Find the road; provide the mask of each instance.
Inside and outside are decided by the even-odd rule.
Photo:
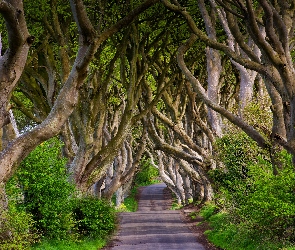
[[[182,220],[180,212],[176,210],[169,210],[163,191],[166,186],[163,184],[155,184],[144,188],[141,193],[138,205],[138,211],[134,213],[120,213],[120,225],[118,234],[114,237],[112,247],[108,249],[117,250],[162,250],[166,249],[173,250],[206,250],[203,246],[197,242],[195,236]]]

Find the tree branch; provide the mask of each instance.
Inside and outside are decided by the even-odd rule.
[[[215,49],[222,51],[234,60],[249,69],[254,70],[260,73],[265,75],[266,71],[266,67],[262,65],[259,63],[246,59],[238,55],[233,51],[226,45],[222,43],[220,43],[211,39],[199,29],[191,16],[184,8],[180,8],[175,5],[171,4],[168,0],[162,0],[166,7],[175,12],[181,13],[185,19],[193,33],[208,46]]]
[[[251,126],[246,123],[239,117],[233,114],[224,108],[213,102],[208,98],[206,92],[200,83],[190,71],[187,67],[184,60],[184,54],[193,44],[197,38],[193,33],[186,43],[179,47],[177,56],[178,64],[184,74],[189,81],[192,85],[194,90],[199,96],[203,101],[208,106],[225,117],[231,122],[236,125],[244,131],[263,148],[267,148],[268,144],[262,136]]]

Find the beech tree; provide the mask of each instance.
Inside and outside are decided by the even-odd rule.
[[[217,166],[213,159],[215,139],[223,134],[224,117],[243,130],[262,147],[267,149],[273,158],[275,175],[281,166],[274,155],[283,147],[295,156],[294,145],[294,101],[293,90],[294,68],[292,62],[293,14],[292,1],[279,2],[259,0],[253,4],[251,0],[225,1],[221,0],[175,1],[162,0],[163,5],[138,19],[137,16],[158,1],[148,0],[143,3],[132,2],[119,8],[112,2],[99,1],[87,2],[91,8],[86,8],[82,0],[72,0],[68,6],[52,0],[42,7],[48,14],[35,20],[41,27],[29,58],[26,58],[34,38],[29,34],[21,1],[1,1],[1,13],[6,21],[8,38],[8,47],[2,50],[0,61],[1,102],[1,126],[8,139],[14,137],[9,118],[10,100],[13,108],[18,108],[38,126],[3,144],[0,156],[0,181],[2,189],[2,202],[6,203],[3,187],[22,159],[35,147],[43,141],[59,133],[65,143],[64,153],[69,159],[69,170],[78,188],[84,191],[89,190],[94,184],[97,189],[107,177],[115,177],[104,190],[96,190],[108,198],[133,174],[131,164],[130,142],[132,127],[141,126],[149,131],[149,155],[158,159],[160,174],[167,184],[177,193],[180,200],[188,200],[190,196],[185,190],[197,190],[204,201],[212,196],[211,184],[206,172]],[[264,85],[272,104],[273,123],[271,131],[259,124],[251,122],[244,114],[244,110],[252,99],[255,84]],[[22,95],[31,100],[33,109],[28,109],[22,102]],[[144,150],[144,143],[135,145],[139,153]],[[74,20],[67,14],[71,10]],[[16,12],[19,20],[12,18]],[[27,6],[32,8],[32,3],[26,2]],[[134,158],[134,167],[139,160]],[[119,169],[118,173],[113,172],[114,168]],[[130,163],[126,164],[128,156]]]
[[[70,2],[71,10],[78,30],[79,38],[79,42],[76,56],[68,75],[66,75],[60,91],[48,115],[43,122],[31,130],[21,135],[9,143],[6,148],[1,151],[0,156],[0,188],[1,208],[5,209],[7,205],[4,187],[6,182],[13,173],[21,161],[39,144],[43,141],[58,134],[61,130],[66,121],[73,111],[79,99],[79,91],[87,75],[89,65],[100,46],[110,37],[118,31],[133,21],[135,17],[157,2],[157,0],[148,0],[131,9],[127,15],[118,21],[109,25],[108,27],[101,27],[95,28],[88,17],[87,12],[82,0],[74,0]],[[8,42],[9,46],[1,57],[0,61],[1,109],[1,128],[8,122],[8,104],[13,90],[21,75],[26,62],[29,48],[33,41],[33,37],[29,33],[26,25],[22,1],[0,1],[0,11],[6,22],[6,27],[8,35]]]
[[[179,202],[186,203],[193,195],[199,199],[205,201],[210,200],[213,196],[210,180],[208,179],[207,172],[213,166],[211,149],[215,139],[213,129],[208,125],[209,121],[206,108],[198,98],[177,67],[172,51],[170,57],[170,64],[164,61],[157,61],[157,70],[160,70],[168,66],[170,79],[169,77],[170,84],[166,86],[161,97],[161,101],[158,105],[153,107],[151,114],[147,117],[146,122],[149,129],[150,143],[149,157],[157,159],[159,172],[162,179],[178,198]],[[153,91],[149,86],[146,101],[148,103],[152,101]],[[195,189],[194,195],[188,190]]]
[[[159,18],[158,10],[150,10],[131,26],[113,36],[108,42],[104,43],[96,53],[85,83],[80,89],[80,98],[77,105],[72,114],[67,120],[61,131],[61,138],[65,142],[64,153],[69,159],[69,170],[71,178],[79,189],[88,190],[94,183],[96,192],[107,198],[111,197],[112,193],[118,188],[118,183],[123,184],[123,180],[132,178],[133,172],[129,170],[114,172],[111,168],[118,163],[118,159],[124,158],[122,153],[128,144],[126,137],[130,138],[131,129],[152,106],[161,94],[161,84],[153,86],[159,90],[154,101],[143,109],[139,110],[137,106],[141,106],[142,90],[147,83],[147,78],[152,76],[150,65],[160,56],[160,50],[166,45],[161,40],[165,32],[166,24],[169,20],[161,20],[161,25],[150,18]],[[54,50],[57,44],[59,48],[64,49],[63,45],[58,39],[54,39],[54,43],[43,43],[37,48],[35,58],[32,58],[26,68],[18,89],[34,103],[33,110],[27,110],[15,95],[14,98],[15,108],[19,108],[23,113],[37,122],[43,119],[56,97],[63,73],[67,69],[69,60],[55,60],[59,57]],[[66,22],[61,23],[56,15],[56,6],[51,6],[50,10],[53,14],[55,22],[61,30],[69,30],[70,25]],[[103,183],[106,172],[116,176],[117,182],[108,183],[103,191],[97,190]],[[47,18],[45,28],[45,33],[52,33],[52,41],[55,33],[49,27],[55,27],[53,24],[49,25],[50,19]],[[68,48],[65,52],[58,52],[66,58],[71,58],[73,50]],[[133,171],[137,169],[140,153],[137,153],[132,166]],[[115,9],[105,6],[104,15],[111,14]],[[146,26],[146,22],[151,22],[154,27]],[[62,33],[63,40],[70,39]],[[71,40],[71,46],[76,45]],[[92,167],[88,168],[91,163]]]
[[[8,37],[9,49],[2,53],[2,45],[0,51],[0,69],[1,73],[0,78],[1,85],[0,116],[0,128],[9,123],[9,107],[8,107],[11,94],[17,83],[22,73],[23,69],[25,65],[30,46],[34,39],[29,33],[26,23],[24,14],[23,5],[22,1],[1,1],[0,11],[2,15],[6,22],[8,33]]]
[[[182,172],[190,176],[190,180],[195,182],[198,191],[198,199],[210,200],[213,194],[210,180],[206,174],[210,170],[219,167],[213,159],[215,138],[222,135],[221,120],[213,110],[223,115],[224,114],[214,107],[220,107],[230,115],[226,118],[235,118],[235,123],[262,139],[268,132],[260,128],[260,124],[246,116],[242,120],[244,108],[250,103],[254,92],[253,87],[257,72],[247,69],[234,61],[224,57],[223,62],[220,52],[213,46],[205,41],[208,46],[205,50],[199,47],[204,41],[196,41],[190,44],[191,48],[186,57],[186,64],[191,67],[191,77],[195,78],[198,71],[198,88],[184,84],[185,80],[180,77],[174,77],[174,87],[179,91],[167,91],[162,98],[165,108],[152,110],[153,116],[149,118],[150,135],[155,148],[163,152],[158,152],[159,170],[161,177],[167,185],[175,193],[179,200],[184,200],[184,190],[182,185],[186,185],[186,190],[190,190],[194,185],[189,185],[178,177]],[[204,1],[198,1],[199,13],[193,9],[191,15],[197,19],[195,25],[201,26],[198,30],[213,43],[223,44],[224,38],[217,37],[217,27],[226,29],[222,35],[228,37],[228,45],[239,57],[248,59],[233,38],[232,34],[222,16],[217,8],[212,8],[210,12]],[[235,91],[239,92],[237,96],[237,114],[231,113],[232,107],[228,105],[225,92],[220,94],[221,86],[225,84],[223,74],[231,74],[225,66],[228,62],[232,64],[233,74],[236,70],[239,90],[231,90],[230,95],[236,95]],[[207,69],[202,71],[193,58],[201,58],[206,50]],[[178,63],[183,72],[186,73],[182,66],[182,50],[188,44],[184,44],[178,51]],[[260,57],[260,51],[250,38],[248,45]],[[184,11],[188,10],[192,5],[184,9],[175,1],[174,7]],[[200,14],[204,20],[204,28],[200,23]],[[189,114],[193,114],[193,118],[188,122]],[[167,7],[171,8],[171,6],[164,1]],[[190,101],[186,102],[186,95]],[[163,132],[161,122],[165,128]],[[207,106],[202,106],[203,102]],[[186,119],[183,118],[186,113]],[[165,158],[165,164],[162,163]]]
[[[227,34],[231,40],[239,46],[239,51],[233,50],[231,46],[215,40],[208,36],[199,28],[197,23],[189,12],[189,7],[183,6],[176,1],[172,3],[168,1],[164,0],[162,2],[171,10],[181,14],[183,16],[191,30],[191,37],[179,48],[177,57],[180,68],[202,100],[212,109],[219,113],[237,126],[243,130],[263,148],[268,148],[273,157],[279,148],[283,147],[294,156],[294,85],[294,68],[292,60],[292,51],[293,47],[292,40],[294,33],[292,28],[294,23],[294,14],[293,1],[257,1],[255,5],[250,1],[209,1],[207,7],[223,13],[222,18],[225,25],[223,27],[225,34],[227,27],[229,32]],[[238,115],[231,112],[214,101],[210,99],[202,85],[186,63],[184,56],[191,46],[197,41],[201,41],[210,47],[223,52],[232,60],[248,70],[252,70],[259,73],[263,78],[270,97],[272,101],[273,122],[272,131],[266,132],[269,136],[269,138],[249,124]],[[277,167],[281,167],[274,164],[274,173],[277,173]],[[259,49],[260,53],[256,53],[255,46]]]

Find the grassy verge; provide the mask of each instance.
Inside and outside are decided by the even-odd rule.
[[[173,192],[171,192],[172,196],[172,199],[171,210],[177,210],[181,209],[185,206],[184,204],[179,204],[176,196]],[[192,204],[195,206],[197,206],[197,204],[193,202],[193,199],[189,199],[188,202],[188,204],[185,205],[187,205]]]
[[[116,209],[118,213],[119,212],[133,212],[137,211],[138,205],[136,197],[138,191],[137,187],[133,187],[130,192],[129,196],[124,199],[124,203],[123,203]],[[115,197],[114,198],[115,200]],[[114,200],[113,201],[114,203]]]
[[[290,243],[286,242],[287,243],[281,242],[279,238],[275,239],[270,239],[262,232],[253,231],[252,229],[248,229],[246,224],[234,224],[228,214],[224,212],[216,212],[216,208],[213,204],[209,204],[203,208],[200,212],[200,214],[204,219],[208,221],[212,229],[205,232],[210,242],[212,242],[214,245],[226,250],[251,250],[255,249],[264,250],[295,250],[295,246]]]
[[[87,250],[95,250],[100,249],[106,245],[106,239],[89,239],[87,238],[83,240],[78,242],[77,242],[62,240],[63,241],[53,240],[45,240],[38,244],[32,247],[31,250],[82,250],[80,249]]]

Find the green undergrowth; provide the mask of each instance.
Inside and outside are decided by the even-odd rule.
[[[292,163],[292,156],[285,151],[279,151],[275,153],[276,164],[272,165],[271,159],[268,151],[263,150],[252,140],[247,135],[243,133],[232,132],[219,139],[216,144],[217,152],[217,160],[222,162],[223,167],[213,170],[208,173],[214,184],[215,194],[214,200],[216,205],[208,204],[201,211],[201,215],[208,221],[213,229],[206,232],[208,237],[211,242],[220,247],[227,250],[250,250],[254,249],[265,250],[289,250],[294,249],[295,237],[295,198],[294,194],[295,186],[295,176],[294,167]]]
[[[293,246],[289,243],[280,242],[279,239],[274,238],[270,238],[263,232],[259,232],[247,227],[247,225],[242,223],[240,224],[233,223],[230,215],[223,211],[219,211],[215,205],[211,204],[208,204],[201,209],[200,214],[209,224],[212,229],[205,232],[210,242],[212,242],[214,245],[226,250],[251,250],[255,249],[264,250],[294,250],[295,246]]]
[[[131,192],[133,193],[129,196],[125,198],[123,205],[124,210],[122,211],[129,212],[136,212],[138,208],[138,203],[135,197],[136,193]],[[135,187],[132,191],[136,192],[136,191]]]
[[[87,250],[95,250],[100,249],[106,245],[106,239],[93,239],[85,238],[85,239],[78,242],[69,241],[65,240],[59,241],[61,240],[45,240],[40,243],[39,244],[32,247],[31,250],[82,250],[80,249]]]
[[[116,218],[115,209],[106,201],[90,196],[80,194],[71,183],[68,182],[68,176],[66,173],[66,159],[61,156],[60,152],[62,145],[57,138],[53,138],[39,145],[34,151],[29,154],[9,181],[6,186],[6,190],[9,202],[9,208],[5,215],[0,218],[0,224],[3,225],[0,229],[0,233],[10,232],[10,237],[0,238],[0,250],[16,250],[39,249],[49,250],[54,249],[64,250],[71,249],[79,249],[88,250],[101,248],[105,243],[107,238],[115,229]]]
[[[146,159],[144,156],[141,161],[140,167],[140,171],[136,174],[134,181],[135,186],[139,187],[140,186],[146,186],[154,184],[161,182],[159,179],[159,174],[158,169],[151,164],[150,159]]]
[[[114,232],[116,225],[116,212],[124,211],[133,212],[137,211],[137,194],[139,186],[149,185],[158,182],[158,172],[146,159],[142,163],[141,169],[137,174],[130,194],[119,209],[115,210],[114,206],[110,206],[109,202],[92,197],[80,194],[71,183],[68,182],[68,176],[66,170],[66,165],[67,159],[63,158],[60,153],[62,145],[57,138],[52,138],[39,146],[23,161],[18,169],[6,185],[6,191],[8,195],[9,203],[9,209],[5,215],[5,218],[0,218],[0,224],[3,225],[0,229],[0,233],[10,232],[11,237],[0,238],[0,250],[25,250],[29,249],[36,250],[49,250],[54,249],[63,250],[72,249],[70,250],[81,249],[86,250],[101,249],[106,243],[108,237]]]
[[[183,206],[184,205],[179,203],[177,198],[175,194],[172,192],[171,193],[172,197],[172,201],[171,208],[169,209],[174,210],[178,210],[182,208]]]
[[[171,208],[171,210],[178,210],[182,208],[184,206],[180,204],[178,204],[178,203],[173,201]]]
[[[125,198],[123,203],[117,208],[116,209],[117,212],[136,212],[138,207],[138,204],[136,199],[137,191],[138,193],[137,187],[133,187],[131,190],[129,195]],[[113,197],[113,203],[115,203],[115,197]]]
[[[172,199],[171,210],[177,210],[181,209],[185,206],[191,204],[192,204],[195,206],[199,205],[197,203],[192,200],[194,199],[189,199],[187,204],[183,204],[178,202],[178,200],[176,196],[173,192],[171,192],[172,196]]]

